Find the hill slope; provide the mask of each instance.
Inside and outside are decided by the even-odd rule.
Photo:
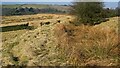
[[[36,29],[30,30],[14,31],[6,32],[2,32],[3,36],[3,38],[6,38],[6,39],[3,40],[3,52],[2,50],[3,56],[3,65],[19,65],[38,66],[59,66],[70,65],[75,66],[73,65],[88,66],[95,66],[93,65],[102,66],[109,66],[118,65],[119,58],[119,51],[118,44],[119,46],[118,37],[118,33],[117,29],[118,23],[117,18],[119,17],[110,18],[110,20],[106,22],[104,22],[98,25],[92,26],[85,26],[83,25],[79,26],[75,26],[71,24],[72,22],[73,16],[67,15],[51,15],[53,16],[53,20],[49,19],[42,21],[44,22],[48,22],[50,23],[39,25]],[[35,24],[40,23],[39,20],[36,20]],[[14,36],[11,40],[11,38],[7,39],[9,37],[11,37]],[[15,37],[14,35],[15,33],[19,33],[15,35]],[[40,16],[42,15],[37,15]]]

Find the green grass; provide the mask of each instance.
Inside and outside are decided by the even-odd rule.
[[[22,5],[2,5],[2,8],[13,8],[20,7]]]
[[[31,8],[29,7],[36,8],[48,8],[50,6],[48,5],[44,5],[32,4],[26,4],[21,6],[24,8],[26,7]]]
[[[36,8],[46,8],[50,6],[48,5],[42,5],[38,4],[40,5],[34,4],[25,4],[21,5],[19,4],[16,4],[12,5],[2,5],[2,8],[18,8],[20,7],[25,8],[26,7],[31,8],[29,7]]]

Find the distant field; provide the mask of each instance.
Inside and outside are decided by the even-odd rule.
[[[61,10],[65,10],[65,11],[69,9],[70,7],[69,6],[57,5],[49,5],[37,4],[16,4],[14,5],[2,5],[2,8],[20,8],[18,7],[25,8],[26,7],[31,8],[29,7],[36,8],[40,8],[38,9],[47,8],[53,8]]]
[[[27,7],[30,8],[28,7],[39,8],[47,8],[49,6],[47,5],[43,5],[31,4],[21,4],[23,5],[19,4],[14,4],[16,5],[2,5],[2,8],[17,8],[22,7],[23,8]]]

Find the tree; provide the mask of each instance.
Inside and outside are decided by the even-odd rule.
[[[77,16],[77,22],[78,20],[77,24],[80,24],[80,22],[84,24],[95,25],[93,24],[98,23],[104,18],[103,15],[105,14],[102,14],[103,10],[103,6],[104,6],[102,2],[73,2],[71,13]]]
[[[22,8],[19,8],[20,13],[21,12],[25,12],[25,9],[21,7]]]
[[[30,12],[34,12],[34,10],[31,6],[29,9]]]
[[[116,15],[116,16],[120,16],[120,7],[118,7],[115,9]]]

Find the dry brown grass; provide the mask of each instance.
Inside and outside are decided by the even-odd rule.
[[[33,34],[41,33],[41,31],[45,32],[47,40],[49,40],[50,43],[52,40],[52,42],[51,44],[47,44],[48,45],[47,48],[50,45],[52,51],[51,52],[50,55],[52,55],[52,52],[59,56],[55,57],[64,65],[67,63],[73,66],[74,65],[84,65],[82,66],[89,65],[94,65],[107,66],[118,65],[118,61],[120,60],[119,54],[120,50],[119,49],[119,45],[120,41],[118,41],[118,33],[116,29],[118,29],[117,26],[116,22],[117,22],[116,18],[113,18],[113,20],[111,22],[109,21],[105,23],[101,23],[100,25],[94,26],[85,26],[83,25],[79,26],[75,26],[72,24],[67,24],[69,23],[66,15],[55,15],[55,17],[52,13],[50,16],[54,16],[55,21],[56,19],[60,20],[61,23],[55,23],[56,26],[50,25],[50,27],[46,26],[42,26],[42,29],[36,29],[33,33],[29,32],[26,32],[29,30],[21,30],[6,32],[1,33],[3,37],[2,40],[3,44],[5,42],[6,47],[5,45],[3,48],[8,51],[3,54],[8,55],[8,59],[10,57],[9,54],[4,54],[11,52],[11,50],[15,53],[14,55],[26,56],[27,55],[32,51],[31,49],[29,50],[25,48],[28,47],[29,44],[33,44],[32,48],[38,48],[37,52],[35,51],[35,55],[38,52],[39,53],[41,52],[38,47],[39,47],[39,43],[41,44],[44,37],[44,36],[42,37],[42,35],[35,35]],[[39,23],[38,18],[38,17],[42,17],[41,13],[37,15],[31,15],[10,17],[12,19],[21,20],[21,18],[25,20],[29,20],[29,17],[31,17],[36,20],[35,21]],[[50,33],[52,32],[49,32],[51,28],[54,28],[55,33],[53,34]],[[22,64],[22,62],[27,60],[29,60],[25,58],[27,57],[23,57],[21,64]],[[39,61],[37,64],[41,64],[39,63],[42,62],[38,60],[41,59],[42,58],[36,58],[39,59],[35,61]],[[54,39],[54,34],[57,39],[54,40],[56,40],[56,41],[53,41]],[[16,40],[20,38],[24,40],[25,41],[20,40],[22,41]],[[35,36],[36,38],[36,36],[41,39],[32,38]],[[14,42],[15,40],[17,41],[17,42],[9,44],[10,42]],[[17,45],[18,41],[22,44]],[[12,62],[7,59],[4,60],[10,62]],[[71,20],[72,17],[67,17]],[[56,63],[60,63],[57,61],[53,62]],[[15,45],[14,49],[12,49],[14,45]],[[54,45],[56,49],[54,51]],[[43,63],[46,63],[46,60],[44,60],[45,62]],[[26,42],[26,38],[27,40],[28,42]],[[35,45],[34,43],[36,43],[36,47]],[[21,50],[19,53],[19,49]],[[58,48],[58,52],[57,54],[57,50]],[[44,13],[43,15],[45,17]],[[9,17],[7,18],[8,20],[9,18]],[[51,35],[50,36],[50,37],[47,36]],[[29,41],[31,43],[28,43]],[[41,53],[44,54],[44,52]],[[51,57],[51,58],[55,59],[52,57]],[[32,61],[29,62],[32,63]],[[64,19],[59,19],[62,18]],[[20,36],[22,35],[23,37]],[[51,38],[50,40],[48,39]],[[49,62],[48,59],[47,61]],[[51,37],[52,35],[53,37]],[[42,38],[40,38],[41,36]],[[30,37],[30,41],[29,39]],[[42,48],[41,46],[40,48]],[[15,48],[15,52],[14,50]],[[29,52],[27,52],[28,50]],[[47,14],[46,15],[47,17]],[[24,17],[26,18],[23,18]],[[65,17],[67,18],[64,18]],[[62,23],[63,22],[65,23]]]
[[[20,15],[16,16],[2,16],[2,23],[0,24],[4,24],[15,23],[22,22],[35,21],[44,20],[49,19],[53,19],[62,18],[66,16],[65,14],[37,14],[33,15],[24,15],[18,16]],[[67,16],[69,16],[68,14]]]
[[[105,28],[89,26],[83,26],[85,25],[78,26],[74,26],[72,25],[66,26],[62,24],[58,24],[55,29],[57,40],[58,38],[58,43],[61,51],[61,55],[67,56],[67,61],[69,64],[76,65],[93,65],[108,66],[117,65],[118,60],[120,57],[118,56],[119,52],[119,50],[118,45],[119,47],[118,38],[118,34],[115,29],[111,29],[106,27]]]

